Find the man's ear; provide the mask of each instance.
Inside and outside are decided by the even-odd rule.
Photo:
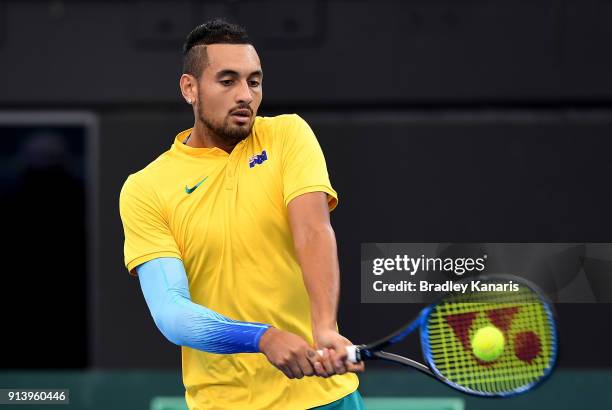
[[[179,84],[183,98],[187,101],[188,104],[195,105],[197,98],[197,94],[198,85],[197,80],[192,75],[188,74],[182,74],[179,81]]]

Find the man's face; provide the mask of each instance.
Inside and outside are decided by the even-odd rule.
[[[252,129],[257,111],[262,99],[262,72],[259,57],[252,45],[220,44],[207,45],[208,64],[203,71],[198,84],[198,104],[197,111],[199,118],[212,133],[227,144],[234,145],[248,136]]]

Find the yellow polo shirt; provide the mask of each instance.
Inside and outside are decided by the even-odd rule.
[[[286,205],[294,198],[308,192],[327,192],[330,210],[337,205],[337,194],[331,187],[323,154],[311,128],[298,115],[282,115],[275,117],[257,117],[251,134],[229,153],[217,148],[192,148],[182,143],[192,130],[183,131],[177,135],[171,148],[142,170],[128,177],[121,192],[120,207],[125,235],[125,264],[131,273],[140,264],[158,257],[175,257],[182,260],[187,272],[192,300],[232,319],[264,323],[297,334],[313,345],[309,299],[295,254]],[[182,346],[183,377],[189,409],[304,409],[330,403],[356,390],[359,381],[354,374],[337,375],[327,379],[312,377],[290,380],[268,362],[263,354],[211,354]]]

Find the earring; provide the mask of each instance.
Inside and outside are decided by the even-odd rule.
[[[187,99],[188,104],[191,104],[192,103],[191,99]]]

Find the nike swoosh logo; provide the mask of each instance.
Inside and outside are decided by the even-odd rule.
[[[188,194],[190,194],[196,190],[208,177],[208,176],[206,177],[194,186],[191,188],[189,188],[186,184],[185,187],[185,192]]]

